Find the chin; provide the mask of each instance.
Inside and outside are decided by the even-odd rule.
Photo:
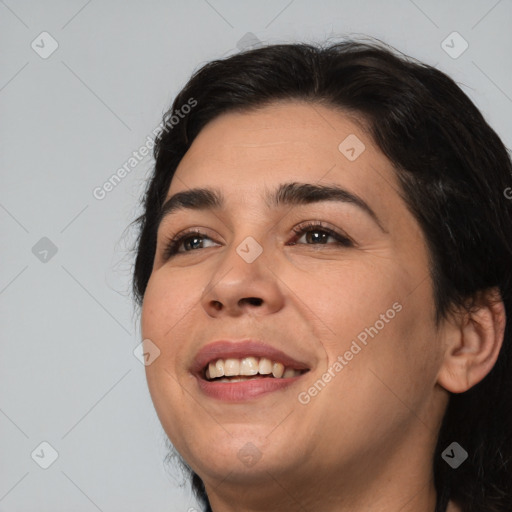
[[[187,462],[192,466],[197,468],[196,473],[209,475],[216,478],[224,478],[230,473],[230,480],[235,479],[243,480],[249,476],[254,483],[254,478],[260,476],[268,481],[269,474],[278,474],[284,470],[283,464],[287,465],[287,472],[292,467],[296,467],[297,463],[290,460],[290,453],[297,454],[296,447],[291,446],[286,447],[279,438],[269,439],[272,428],[255,427],[253,434],[246,426],[238,428],[229,428],[230,435],[223,431],[220,438],[211,436],[211,432],[204,437],[204,443],[194,443],[192,452],[185,447],[182,453],[188,453]]]

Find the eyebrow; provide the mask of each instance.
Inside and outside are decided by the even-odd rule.
[[[282,205],[294,206],[327,201],[334,201],[353,204],[366,213],[377,225],[383,232],[387,233],[379,218],[367,203],[359,196],[337,185],[323,185],[304,183],[291,182],[280,184],[274,192],[267,191],[265,195],[265,201],[268,208],[276,208]],[[194,210],[198,211],[222,209],[226,203],[222,191],[212,188],[194,188],[185,191],[179,192],[167,199],[162,207],[157,220],[157,229],[165,218],[180,211],[189,210]]]

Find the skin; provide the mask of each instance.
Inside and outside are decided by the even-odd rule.
[[[491,304],[485,294],[480,299],[480,308],[472,315],[452,314],[437,327],[434,321],[433,285],[428,272],[428,251],[422,231],[398,193],[399,187],[392,166],[359,124],[339,111],[301,102],[280,102],[251,113],[224,114],[208,124],[200,133],[180,163],[167,195],[192,188],[208,186],[221,188],[227,204],[224,210],[179,212],[165,219],[158,231],[157,252],[142,307],[142,336],[158,346],[161,355],[146,368],[149,389],[162,426],[177,450],[204,482],[214,512],[294,510],[336,512],[433,512],[436,498],[432,470],[433,452],[450,391],[463,392],[481,380],[495,364],[503,337],[504,313],[502,302]],[[204,396],[189,368],[198,350],[214,340],[248,337],[262,340],[308,364],[311,370],[294,386],[242,403],[229,403]],[[384,231],[366,213],[350,203],[329,202],[267,209],[263,194],[288,181],[340,185],[364,199],[378,216]],[[396,302],[403,307],[306,406],[297,399],[298,392],[307,391],[348,349],[359,334],[378,320]],[[305,221],[322,221],[356,241],[356,247],[340,246],[332,236],[322,245],[307,233],[296,236],[291,229]],[[197,227],[207,234],[200,248],[182,245],[180,254],[166,261],[163,256],[167,240],[184,229]],[[355,161],[350,161],[337,148],[349,134],[355,134],[367,147]],[[253,263],[247,263],[235,250],[248,235],[258,241],[264,251]],[[237,455],[250,442],[260,459],[248,467]],[[260,304],[241,300],[250,297],[262,299]],[[451,502],[449,512],[462,510]]]

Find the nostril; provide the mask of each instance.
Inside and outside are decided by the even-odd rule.
[[[256,305],[259,306],[263,302],[261,298],[249,297],[251,298],[246,298],[241,300],[240,302],[243,303],[243,302],[247,302],[252,305]]]

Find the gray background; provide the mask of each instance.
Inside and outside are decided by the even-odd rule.
[[[137,203],[153,160],[148,155],[101,201],[92,194],[151,136],[176,93],[196,68],[211,59],[237,53],[252,32],[262,42],[318,41],[349,35],[372,35],[450,74],[478,106],[509,148],[512,144],[512,0],[453,1],[324,1],[287,0],[245,1],[213,0],[136,2],[123,0],[24,1],[0,0],[1,68],[0,78],[1,160],[0,216],[2,245],[0,273],[1,350],[0,363],[0,512],[27,511],[186,511],[195,504],[187,487],[181,489],[164,468],[165,439],[147,391],[144,368],[132,351],[140,343],[139,326],[129,294],[133,232],[125,229],[138,211]],[[59,456],[46,470],[39,466],[52,462],[52,449],[40,443],[47,441]],[[470,46],[457,58],[465,42],[457,36],[445,39],[456,30]],[[49,57],[53,42],[41,32],[47,31],[59,46]]]

